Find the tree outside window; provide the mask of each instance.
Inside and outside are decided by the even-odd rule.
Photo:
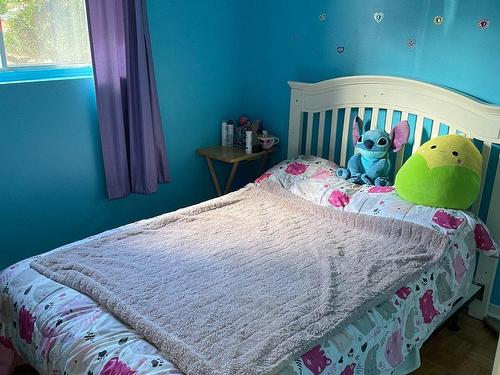
[[[3,66],[2,69],[27,66],[62,65],[91,65],[91,58],[84,0],[0,0],[1,38],[3,34],[3,52],[8,67]],[[2,44],[0,39],[0,49]]]

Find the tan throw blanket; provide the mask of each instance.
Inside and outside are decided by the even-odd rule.
[[[265,187],[249,186],[232,194],[161,216],[127,226],[85,243],[48,254],[32,262],[33,268],[56,281],[87,294],[143,335],[187,374],[273,374],[346,324],[354,321],[440,259],[449,242],[445,236],[420,226],[395,220],[341,212],[312,204],[280,188],[269,185]]]

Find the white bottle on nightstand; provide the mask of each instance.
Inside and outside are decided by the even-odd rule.
[[[227,124],[227,146],[229,147],[233,147],[234,129],[234,125],[232,121],[229,121]]]
[[[252,131],[246,131],[245,134],[246,134],[245,143],[245,150],[246,154],[252,154]]]
[[[228,126],[226,121],[224,119],[221,124],[221,144],[224,148],[225,147],[229,144],[227,144],[228,139],[227,132],[227,128]]]

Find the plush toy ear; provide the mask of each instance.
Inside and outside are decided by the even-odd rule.
[[[363,120],[356,116],[354,120],[353,121],[353,128],[352,132],[353,138],[353,143],[355,147],[362,132],[363,128]]]
[[[395,153],[397,152],[403,148],[403,147],[408,141],[410,130],[409,124],[406,120],[398,123],[391,131],[390,137],[391,141],[391,147]]]

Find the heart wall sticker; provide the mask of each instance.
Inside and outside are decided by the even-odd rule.
[[[481,18],[477,23],[479,28],[483,30],[489,27],[489,20],[485,18]]]
[[[345,50],[343,46],[339,46],[338,48],[337,46],[337,52],[340,54],[342,54],[344,51]]]
[[[433,21],[436,26],[440,26],[444,21],[444,17],[442,16],[435,16],[433,20]]]
[[[382,12],[375,12],[373,16],[374,19],[376,23],[378,23],[382,22],[382,21],[384,17],[384,13]]]

